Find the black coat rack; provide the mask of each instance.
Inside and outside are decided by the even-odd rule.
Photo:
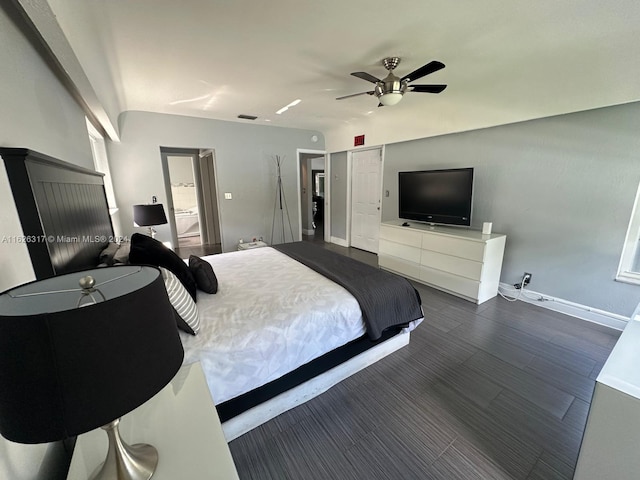
[[[288,223],[292,243],[294,241],[294,237],[284,191],[282,183],[281,170],[281,166],[284,160],[285,159],[276,154],[273,158],[277,171],[277,184],[273,218],[271,236],[271,244],[286,243],[285,216]],[[280,228],[276,233],[276,219],[279,218],[281,230]],[[274,233],[279,236],[274,236]]]

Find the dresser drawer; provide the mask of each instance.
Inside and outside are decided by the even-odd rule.
[[[418,231],[413,231],[408,227],[392,227],[384,225],[380,226],[379,238],[393,242],[415,247],[420,248],[422,243],[422,232]]]
[[[420,264],[409,262],[400,258],[387,256],[383,254],[379,254],[378,262],[380,267],[414,279],[420,279]]]
[[[421,259],[421,250],[419,247],[409,246],[389,241],[384,239],[379,239],[379,249],[378,253],[381,254],[393,256],[412,262],[419,264]]]
[[[480,287],[480,282],[423,266],[421,266],[419,279],[424,282],[460,295],[473,299],[477,299]]]
[[[421,265],[464,277],[473,280],[480,281],[483,267],[483,263],[468,259],[427,250],[422,250],[421,255]]]
[[[483,261],[485,243],[442,235],[424,233],[422,237],[422,242],[421,246],[423,250],[428,250],[464,258],[480,262]]]

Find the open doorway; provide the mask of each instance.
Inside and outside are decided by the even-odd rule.
[[[181,257],[186,258],[191,254],[200,256],[221,252],[221,239],[215,169],[215,158],[213,149],[189,149],[161,148],[161,153],[168,203],[169,220],[174,248]]]
[[[325,179],[326,157],[324,151],[298,150],[298,171],[299,175],[298,184],[298,197],[300,229],[301,239],[307,241],[324,241],[325,235],[325,214],[326,196]]]

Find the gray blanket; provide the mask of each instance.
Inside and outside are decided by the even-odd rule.
[[[420,295],[407,279],[360,262],[307,242],[295,242],[272,246],[277,250],[296,260],[342,286],[356,298],[360,305],[369,338],[376,341],[386,328],[403,325],[423,317]]]

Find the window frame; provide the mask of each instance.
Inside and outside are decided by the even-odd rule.
[[[622,282],[640,285],[640,272],[633,271],[634,262],[640,248],[640,184],[639,186],[636,195],[629,223],[615,280]]]
[[[108,156],[104,138],[88,119],[86,119],[87,128],[90,144],[93,159],[94,167],[97,171],[104,174],[103,180],[110,214],[112,215],[118,211],[110,170]]]

